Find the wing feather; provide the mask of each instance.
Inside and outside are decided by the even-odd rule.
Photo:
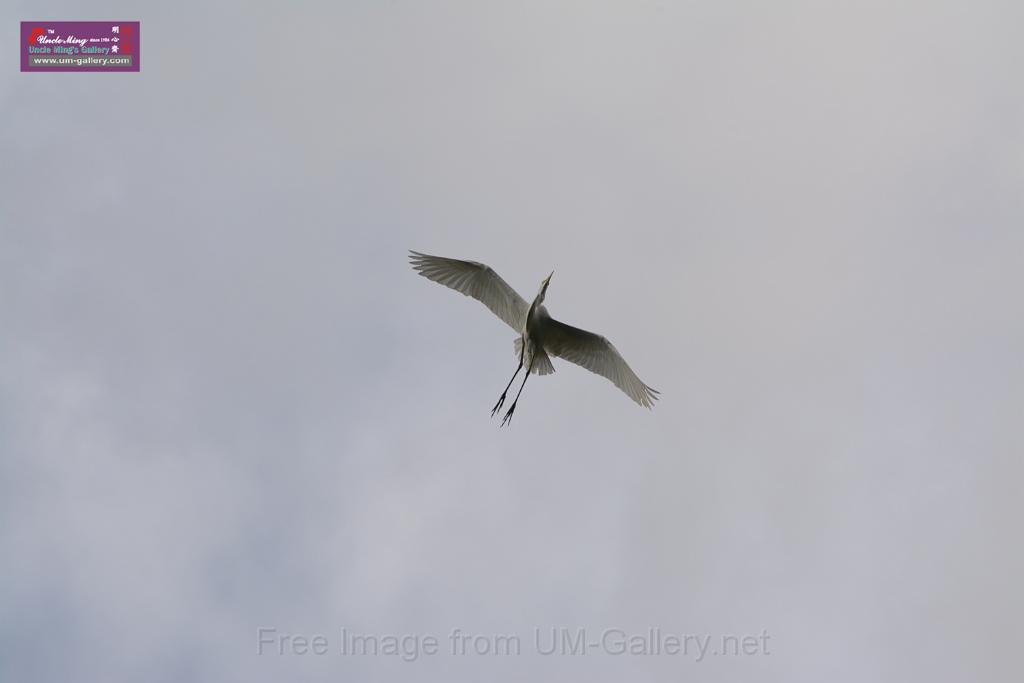
[[[631,369],[618,351],[605,337],[551,319],[545,333],[543,345],[549,353],[580,366],[608,379],[641,406],[650,408],[658,398],[659,392],[643,383]]]
[[[529,306],[525,300],[492,269],[484,264],[476,262],[439,257],[410,251],[410,263],[419,274],[429,279],[482,302],[486,307],[517,332],[523,331]]]

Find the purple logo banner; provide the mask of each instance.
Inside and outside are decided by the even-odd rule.
[[[67,22],[45,21],[22,21],[21,26],[21,72],[138,72],[140,68],[140,21],[81,21]]]

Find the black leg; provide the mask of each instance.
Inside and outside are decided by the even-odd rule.
[[[491,415],[492,419],[493,417],[503,404],[506,398],[507,392],[519,372],[523,366],[523,358],[525,347],[525,343],[521,351],[519,364],[516,370],[492,411]]]
[[[510,421],[516,407],[519,397],[521,394],[526,382],[532,371],[533,359],[531,359],[530,367],[528,367],[522,384],[513,403],[505,415],[501,424],[503,426]]]

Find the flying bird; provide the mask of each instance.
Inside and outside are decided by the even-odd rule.
[[[515,340],[515,353],[519,359],[518,367],[491,412],[492,417],[499,411],[516,376],[525,364],[527,371],[516,397],[501,422],[502,427],[511,420],[519,398],[530,374],[546,375],[555,372],[549,356],[555,356],[576,364],[608,379],[639,405],[650,408],[658,397],[658,392],[640,380],[613,345],[603,336],[574,327],[551,318],[543,304],[554,271],[543,280],[533,302],[529,304],[491,268],[478,262],[439,257],[410,251],[410,264],[420,275],[480,301],[519,335]]]

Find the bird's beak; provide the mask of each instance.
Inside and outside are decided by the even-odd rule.
[[[550,280],[553,275],[554,271],[553,270],[546,279],[545,282],[550,282]]]

